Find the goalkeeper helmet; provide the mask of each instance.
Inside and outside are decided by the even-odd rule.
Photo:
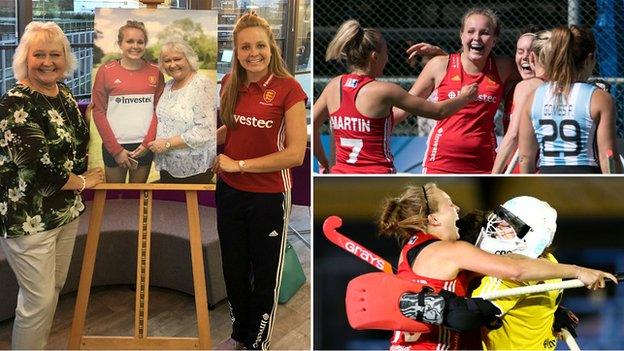
[[[491,253],[498,254],[516,253],[533,258],[539,257],[545,249],[552,243],[556,229],[557,212],[548,203],[529,196],[520,196],[507,201],[489,216],[485,227],[481,229],[476,245],[482,249]]]

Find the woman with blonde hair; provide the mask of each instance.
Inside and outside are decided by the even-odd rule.
[[[550,49],[547,53],[545,61],[545,74],[549,81],[541,86],[527,97],[527,102],[520,113],[519,146],[519,155],[520,169],[522,173],[534,173],[536,156],[539,150],[539,173],[621,173],[622,169],[616,147],[615,124],[616,110],[613,96],[591,84],[584,83],[591,74],[595,65],[595,56],[596,46],[594,37],[590,29],[574,26],[562,26],[552,30],[550,41]],[[608,161],[611,156],[614,162]]]
[[[494,117],[502,98],[505,85],[520,78],[513,61],[509,58],[495,57],[491,52],[498,40],[502,25],[493,10],[483,8],[469,9],[464,15],[461,22],[460,35],[462,46],[461,52],[435,57],[428,62],[410,90],[410,94],[425,98],[434,93],[434,99],[442,101],[456,97],[461,86],[474,83],[478,84],[478,97],[453,115],[436,123],[429,137],[423,163],[423,173],[490,173],[496,156],[496,137],[494,133]],[[404,115],[405,111],[395,109],[395,114]]]
[[[12,349],[44,349],[51,328],[59,294],[65,283],[72,255],[80,215],[85,209],[80,192],[102,182],[104,176],[101,167],[87,171],[87,148],[89,137],[89,129],[69,88],[60,82],[73,74],[76,64],[69,42],[60,27],[54,22],[31,22],[26,27],[13,58],[13,72],[18,82],[0,100],[0,245],[17,279],[19,287],[12,337]]]
[[[217,207],[217,224],[222,256],[224,275],[233,324],[231,337],[216,348],[268,349],[273,328],[281,277],[291,203],[292,178],[290,168],[301,165],[305,155],[306,141],[305,102],[307,98],[302,88],[286,69],[269,23],[252,11],[240,17],[233,31],[234,57],[231,71],[222,80],[220,115],[224,125],[218,130],[217,143],[225,143],[223,153],[217,156],[213,169],[218,175],[216,195]]]
[[[514,157],[517,152],[518,140],[518,133],[520,122],[519,114],[523,107],[529,94],[546,81],[545,66],[546,55],[550,50],[550,42],[551,32],[547,30],[535,34],[529,51],[528,62],[533,72],[535,73],[533,77],[526,78],[517,84],[514,90],[512,104],[509,115],[509,123],[508,128],[498,149],[497,154],[492,171],[492,173],[503,173],[509,165],[517,170],[513,173],[518,173],[519,169],[515,163]]]
[[[396,106],[415,114],[434,119],[442,119],[456,112],[476,97],[476,84],[463,86],[457,98],[437,103],[430,102],[420,97],[411,95],[394,83],[378,81],[387,62],[388,51],[386,42],[378,29],[364,28],[355,20],[349,20],[343,23],[327,48],[326,59],[346,60],[352,72],[334,78],[328,84],[314,106],[314,154],[325,172],[338,173],[396,173],[390,148],[390,136],[393,126],[408,116],[394,117],[391,108]],[[331,166],[325,154],[320,137],[320,128],[328,118],[332,129],[336,152],[335,165]]]
[[[151,151],[155,153],[155,165],[160,174],[160,183],[210,183],[212,179],[211,167],[216,153],[216,89],[212,80],[197,72],[199,68],[198,56],[186,41],[176,39],[167,41],[162,45],[159,60],[159,66],[162,72],[172,77],[166,85],[157,105],[156,110],[158,121],[156,139],[148,144]]]
[[[461,297],[466,296],[468,283],[473,273],[518,281],[542,280],[556,278],[578,278],[591,288],[601,288],[605,286],[605,278],[617,283],[617,279],[611,274],[600,271],[567,264],[558,264],[545,260],[495,255],[482,250],[464,241],[460,241],[456,223],[459,209],[453,202],[449,195],[432,183],[428,183],[422,186],[410,186],[398,197],[389,199],[384,203],[379,223],[381,235],[394,237],[404,244],[400,256],[397,275],[403,279],[415,281],[431,287],[437,292],[443,289],[453,292]],[[462,342],[461,334],[441,326],[431,332],[423,334],[395,331],[391,341],[391,350],[452,349],[460,349]]]

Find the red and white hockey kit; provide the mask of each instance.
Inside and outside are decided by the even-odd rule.
[[[140,70],[129,70],[123,67],[117,59],[99,66],[96,76],[92,93],[93,109],[93,118],[102,139],[105,148],[111,155],[115,155],[122,151],[122,144],[142,143],[146,148],[148,142],[155,138],[157,120],[154,110],[158,99],[164,87],[164,79],[156,64],[146,62]]]
[[[336,154],[336,163],[331,169],[331,173],[353,173],[380,174],[395,173],[389,142],[390,136],[393,126],[393,115],[391,110],[385,118],[371,118],[361,113],[357,110],[355,101],[362,87],[375,80],[371,77],[354,74],[342,75],[340,84],[341,94],[340,108],[330,114],[330,125],[333,131]]]
[[[430,278],[418,275],[413,272],[409,258],[411,250],[420,250],[422,245],[427,245],[428,242],[440,240],[435,237],[424,233],[418,233],[410,238],[408,242],[403,248],[401,252],[401,258],[398,268],[397,276],[403,279],[408,280],[429,286],[437,293],[442,289],[453,292],[460,297],[466,297],[468,281],[468,272],[463,271],[459,273],[455,279],[449,280],[443,280]],[[432,325],[430,333],[412,333],[400,331],[395,331],[392,337],[390,350],[455,350],[460,348],[460,333],[450,330],[444,326]]]
[[[478,94],[477,98],[453,115],[437,122],[429,137],[423,165],[423,173],[490,173],[495,159],[496,139],[494,131],[494,117],[502,97],[503,91],[503,85],[499,77],[494,57],[489,56],[482,72],[476,75],[472,75],[465,72],[462,67],[460,53],[450,54],[446,75],[434,93],[435,99],[441,101],[457,97],[461,90],[462,86],[474,83],[478,83]]]

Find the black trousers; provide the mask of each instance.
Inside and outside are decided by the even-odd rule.
[[[247,349],[268,349],[278,300],[288,224],[291,204],[290,191],[282,193],[254,193],[237,190],[219,179],[216,191],[217,217],[217,227],[219,235],[226,289],[230,306],[230,313],[233,325],[232,338],[240,342],[244,342]]]

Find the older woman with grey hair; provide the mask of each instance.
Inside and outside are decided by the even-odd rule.
[[[162,47],[159,59],[159,67],[163,73],[173,78],[166,84],[156,109],[158,120],[157,135],[155,140],[149,144],[151,151],[155,153],[155,160],[156,168],[160,173],[160,182],[165,183],[206,183],[211,182],[212,178],[211,166],[216,154],[216,108],[215,99],[216,91],[214,83],[206,77],[198,73],[198,56],[186,42],[179,40],[174,40],[165,43]]]
[[[0,99],[0,236],[0,244],[15,275],[19,286],[12,337],[12,347],[16,349],[40,349],[45,347],[52,323],[60,291],[65,283],[78,226],[78,217],[85,207],[80,194],[85,188],[89,188],[103,181],[103,170],[99,168],[87,171],[86,159],[89,130],[68,87],[59,81],[73,74],[76,64],[68,41],[60,27],[52,22],[31,22],[26,28],[13,57],[13,71],[18,83]]]

